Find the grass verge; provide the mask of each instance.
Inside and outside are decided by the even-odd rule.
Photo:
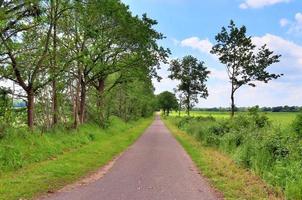
[[[105,130],[97,128],[89,131],[94,132],[94,140],[78,148],[70,149],[59,155],[51,157],[50,159],[29,164],[15,171],[9,171],[0,175],[0,200],[31,199],[49,191],[54,191],[70,183],[103,166],[117,155],[123,151],[137,139],[150,124],[154,119],[150,118],[137,121],[127,125],[123,124],[123,128],[121,129],[114,127]]]
[[[239,166],[231,159],[227,156],[218,151],[213,148],[204,146],[193,137],[178,129],[169,118],[163,120],[166,125],[176,138],[182,145],[194,162],[203,175],[208,178],[211,184],[216,188],[223,193],[225,199],[256,199],[254,200],[263,199],[284,199],[282,194],[272,189],[257,176],[250,171]]]

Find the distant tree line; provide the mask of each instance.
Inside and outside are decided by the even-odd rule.
[[[260,111],[267,112],[297,112],[301,111],[302,107],[296,106],[287,106],[288,105],[284,106],[268,107],[259,107]],[[231,111],[231,108],[221,107],[215,107],[211,108],[195,108],[192,110],[197,111],[201,111],[218,112],[227,112]],[[242,112],[248,111],[251,108],[249,107],[237,107],[236,106],[235,111]]]
[[[283,106],[269,107],[262,107],[261,110],[267,112],[299,112],[302,108],[302,107],[296,106],[289,106],[285,105],[287,106]]]

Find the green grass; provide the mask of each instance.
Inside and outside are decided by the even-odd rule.
[[[224,197],[231,200],[236,199],[283,199],[281,192],[275,191],[271,188],[265,183],[257,176],[251,172],[242,167],[238,165],[231,159],[227,156],[220,152],[214,148],[204,146],[192,136],[179,130],[174,124],[173,118],[168,118],[164,120],[167,126],[188,153],[197,166],[201,172],[203,176],[207,177],[212,185],[216,188],[223,193]]]
[[[276,125],[280,125],[282,127],[286,126],[290,126],[291,125],[293,121],[296,117],[298,113],[289,113],[285,112],[275,113],[269,112],[271,113],[267,113],[268,118]]]
[[[231,159],[239,166],[246,168],[259,176],[268,184],[275,188],[283,192],[287,199],[302,199],[302,150],[301,152],[302,138],[301,130],[302,124],[302,113],[270,113],[266,114],[267,117],[262,113],[255,109],[248,112],[237,113],[234,118],[225,117],[207,117],[201,116],[202,112],[198,113],[200,117],[169,117],[174,125],[195,139],[201,145],[212,148],[227,155]]]
[[[21,151],[15,160],[21,160],[22,166],[12,165],[16,168],[3,168],[4,172],[0,175],[0,200],[30,199],[48,191],[53,191],[58,189],[69,183],[70,183],[103,166],[124,150],[137,139],[150,124],[153,118],[149,118],[133,122],[127,124],[117,119],[113,120],[111,126],[107,129],[103,130],[94,125],[86,125],[80,128],[78,132],[72,132],[68,134],[62,133],[48,134],[40,136],[16,136],[8,137],[1,141],[1,147],[2,149],[1,156],[3,156],[3,149],[8,148],[13,149],[10,156],[14,156],[13,152],[18,152],[17,149]],[[5,141],[16,141],[16,144],[5,144]],[[68,141],[73,138],[77,138],[72,141]],[[26,142],[22,142],[25,138]],[[23,138],[22,141],[19,137]]]
[[[298,113],[290,112],[267,112],[266,114],[267,116],[275,125],[283,127],[288,126],[290,125],[295,118],[297,114]],[[194,117],[201,116],[205,117],[210,116],[220,119],[223,118],[229,118],[230,114],[229,112],[217,112],[199,111],[191,111],[191,113],[190,115]],[[178,112],[173,112],[172,111],[171,116],[178,116]],[[181,116],[186,116],[186,114],[183,110],[181,113]],[[244,112],[239,112],[235,114],[240,114]]]

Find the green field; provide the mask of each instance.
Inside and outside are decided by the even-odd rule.
[[[292,112],[268,112],[264,114],[268,115],[267,116],[273,123],[274,124],[282,127],[290,125],[295,118],[297,114],[298,113]],[[190,115],[194,117],[201,116],[205,117],[207,116],[211,116],[215,118],[227,118],[231,115],[230,114],[229,112],[217,112],[199,111],[191,111]],[[171,116],[177,116],[180,114],[177,112],[173,112],[172,111]],[[186,116],[186,114],[183,110],[181,113],[181,116]],[[245,113],[243,112],[238,112],[237,115],[240,114]]]

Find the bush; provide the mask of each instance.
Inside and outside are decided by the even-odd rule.
[[[5,124],[0,122],[0,139],[1,139],[5,136],[5,132],[6,128]]]
[[[267,116],[260,112],[259,106],[254,106],[256,107],[253,107],[248,110],[248,114],[251,118],[251,120],[258,128],[262,128],[271,124]]]
[[[298,135],[301,139],[302,137],[302,112],[300,112],[297,116],[295,120],[294,121],[292,126],[294,130]]]
[[[79,127],[79,129],[67,131],[63,126],[59,126],[41,135],[41,132],[35,132],[29,133],[27,128],[9,129],[5,129],[5,136],[0,141],[0,174],[4,172],[15,170],[23,167],[29,164],[42,161],[59,155],[67,151],[79,148],[90,143],[118,133],[123,132],[133,125],[130,123],[126,123],[116,117],[110,117],[110,126],[106,129],[101,129],[98,124],[84,124]]]
[[[302,199],[302,121],[302,112],[298,115],[293,124],[292,128],[285,128],[281,129],[273,126],[266,115],[260,112],[258,107],[250,108],[248,113],[237,115],[231,119],[215,119],[211,117],[185,117],[181,119],[173,120],[176,125],[181,129],[194,136],[197,140],[206,145],[216,147],[227,153],[239,164],[245,167],[252,169],[268,182],[272,185],[283,189],[288,199]],[[293,135],[293,129],[295,133]]]

